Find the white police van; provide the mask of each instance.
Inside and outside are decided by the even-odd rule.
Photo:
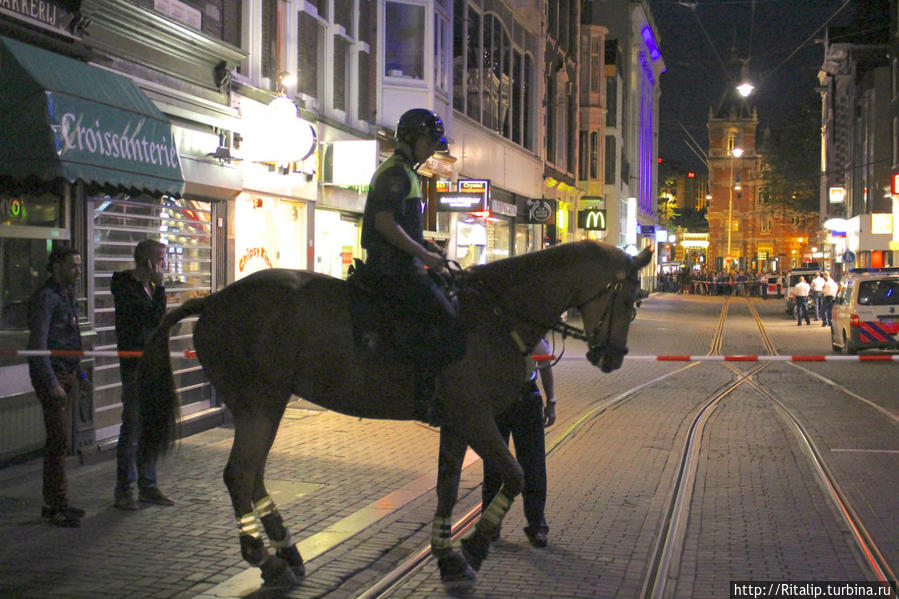
[[[795,287],[799,282],[801,277],[805,277],[807,284],[811,282],[821,270],[817,268],[804,267],[794,269],[788,272],[785,278],[784,286],[785,302],[785,312],[794,316],[794,299],[793,294]],[[812,314],[814,309],[810,306]]]
[[[885,268],[851,269],[843,280],[835,300],[832,314],[831,333],[833,350],[852,355],[863,349],[899,349],[899,267]]]

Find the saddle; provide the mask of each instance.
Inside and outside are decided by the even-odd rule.
[[[457,326],[445,331],[417,306],[411,305],[402,291],[403,286],[373,271],[362,261],[356,258],[349,271],[347,281],[349,290],[351,319],[355,345],[364,353],[437,372],[445,366],[463,355],[465,346],[463,330]],[[455,302],[456,290],[452,281],[435,273],[428,273],[446,296]]]

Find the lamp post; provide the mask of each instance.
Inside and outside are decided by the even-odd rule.
[[[738,158],[742,156],[743,150],[740,148],[732,148],[729,152],[731,156],[730,165],[729,190],[728,218],[727,221],[727,248],[728,270],[732,270],[731,246],[732,230],[732,217],[734,181],[734,157]]]

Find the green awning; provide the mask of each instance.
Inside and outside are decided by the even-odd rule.
[[[131,190],[143,190],[159,194],[180,195],[185,185],[170,122],[143,92],[128,78],[43,49],[0,36],[0,174],[18,179],[33,175],[45,181],[62,178],[71,182],[77,180]]]

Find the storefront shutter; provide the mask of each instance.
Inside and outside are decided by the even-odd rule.
[[[169,311],[191,298],[211,293],[213,286],[212,204],[206,202],[165,197],[161,200],[147,196],[133,197],[122,194],[90,198],[89,209],[93,216],[90,230],[91,240],[92,293],[93,303],[89,308],[98,337],[96,350],[116,350],[116,344],[113,298],[110,291],[110,280],[113,272],[134,268],[133,251],[137,243],[145,239],[155,239],[167,244],[168,273],[166,277]],[[116,437],[119,429],[121,408],[121,387],[118,358],[96,358],[94,377],[95,387],[94,397],[96,436],[98,442]],[[173,358],[172,364],[183,416],[212,406],[212,389],[197,359]],[[172,329],[170,347],[173,352],[192,349],[192,334],[195,318],[189,318],[182,321]]]

